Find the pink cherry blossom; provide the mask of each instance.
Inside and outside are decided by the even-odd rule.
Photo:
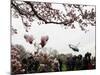
[[[40,43],[43,48],[46,44],[49,38],[47,35],[46,36],[42,36],[41,39],[41,43]]]
[[[24,35],[24,37],[26,41],[27,42],[31,44],[32,44],[34,39],[32,35]]]

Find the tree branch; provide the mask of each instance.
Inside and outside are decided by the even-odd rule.
[[[83,16],[83,12],[81,8],[79,7],[81,6],[77,6],[73,4],[74,7],[79,9],[80,11],[82,16]]]
[[[31,14],[27,12],[23,12],[18,6],[19,5],[16,5],[12,2],[14,1],[11,1],[11,5],[15,8],[13,9],[16,9],[20,15],[23,15],[28,16],[26,15],[34,16],[34,14]]]
[[[78,22],[79,24],[80,26],[80,24],[85,25],[86,25],[85,22],[83,23],[84,18],[83,17],[87,14],[83,13],[81,6],[80,8],[80,5],[74,5],[73,3],[74,9],[76,9],[74,8],[78,9],[78,12],[80,12],[78,16],[76,16],[74,16],[78,13],[72,14],[74,13],[71,14],[70,12],[71,15],[68,16],[68,19],[66,15],[69,13],[66,12],[67,13],[65,16],[61,16],[65,14],[59,12],[59,10],[55,9],[52,8],[50,4],[50,7],[49,5],[44,3],[45,4],[40,4],[35,6],[35,4],[29,1],[23,1],[22,5],[24,6],[24,3],[27,7],[28,5],[31,10],[32,11],[27,12],[26,10],[24,11],[25,8],[20,8],[20,4],[16,3],[13,1],[11,1],[11,3],[12,7],[10,8],[13,8],[18,12],[20,16],[24,16],[29,20],[30,17],[34,17],[34,15],[37,19],[38,17],[38,20],[42,21],[46,24],[50,23],[55,24],[60,24],[61,26],[61,24],[65,26],[72,26],[74,22]],[[91,24],[93,27],[95,24],[93,21],[86,24]],[[92,13],[88,13],[89,18],[91,16],[90,14]],[[85,20],[88,21],[89,21],[89,19],[88,20],[86,16]],[[80,21],[81,18],[79,16],[82,16],[82,21],[81,19]],[[67,12],[67,9],[64,4],[64,6],[66,9]],[[68,8],[73,8],[71,6]],[[94,20],[95,15],[93,18]]]
[[[35,9],[33,8],[33,4],[31,2],[25,1],[25,3],[29,4],[32,9],[32,10],[37,18],[40,20],[44,21],[46,24],[49,23],[58,24],[62,24],[66,25],[72,23],[70,21],[66,23],[66,21],[61,22],[57,22],[51,21],[49,22],[44,19],[40,16],[39,15]]]

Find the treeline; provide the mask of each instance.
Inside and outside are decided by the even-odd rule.
[[[95,69],[96,67],[96,57],[93,57],[91,53],[87,52],[83,57],[80,53],[78,56],[70,54],[63,54],[53,55],[55,56],[46,53],[40,52],[29,53],[25,51],[24,47],[20,45],[12,45],[11,48],[11,73],[14,74],[20,74],[35,73],[50,72],[54,72],[67,71],[82,70],[86,70]]]

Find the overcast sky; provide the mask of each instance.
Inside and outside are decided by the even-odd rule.
[[[86,33],[80,29],[78,24],[76,22],[75,26],[76,24],[76,29],[69,29],[71,28],[64,29],[62,26],[54,24],[50,24],[44,25],[45,24],[40,25],[39,26],[35,20],[32,24],[32,26],[28,33],[24,31],[26,30],[24,28],[22,22],[20,18],[17,19],[12,17],[12,26],[17,29],[18,29],[18,34],[13,35],[12,38],[12,44],[20,44],[24,46],[26,50],[31,52],[31,51],[35,50],[34,49],[33,45],[31,45],[25,41],[24,37],[23,39],[24,34],[29,34],[33,35],[37,42],[41,42],[40,41],[41,36],[46,35],[50,36],[49,37],[49,39],[45,47],[47,48],[51,48],[55,49],[60,53],[71,53],[77,55],[81,53],[83,55],[87,52],[91,52],[94,57],[95,53],[95,27],[93,26],[88,26],[87,29],[90,30]],[[78,53],[73,51],[73,50],[70,49],[68,45],[71,44],[76,45],[80,42],[79,46],[77,47],[81,50]],[[64,9],[62,8],[64,7],[58,6],[58,8],[56,4],[56,6],[54,4],[53,8],[55,6],[55,8]],[[61,10],[63,11],[65,10]]]

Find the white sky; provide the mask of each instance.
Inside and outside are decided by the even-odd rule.
[[[49,39],[45,47],[50,48],[56,49],[59,53],[71,53],[76,55],[81,53],[83,56],[87,51],[92,53],[93,57],[95,54],[95,27],[91,26],[86,28],[90,30],[86,33],[83,30],[82,32],[78,26],[79,26],[76,22],[77,27],[76,25],[76,29],[72,29],[68,28],[69,29],[65,29],[59,25],[54,24],[38,25],[36,21],[35,20],[32,24],[32,26],[28,33],[29,34],[33,35],[38,43],[40,40],[41,36],[46,35],[50,36],[49,37]],[[20,18],[18,19],[12,17],[12,26],[17,29],[18,29],[18,33],[16,36],[16,34],[12,36],[12,44],[20,44],[24,46],[27,51],[33,51],[34,49],[33,45],[31,45],[25,41],[24,37],[23,39],[24,34],[28,34],[26,33],[21,20]],[[77,43],[79,43],[80,41],[80,45],[77,47],[81,50],[78,53],[73,51],[73,50],[70,49],[68,45],[71,44],[77,45]],[[60,7],[56,7],[62,9],[62,6],[58,6]]]

